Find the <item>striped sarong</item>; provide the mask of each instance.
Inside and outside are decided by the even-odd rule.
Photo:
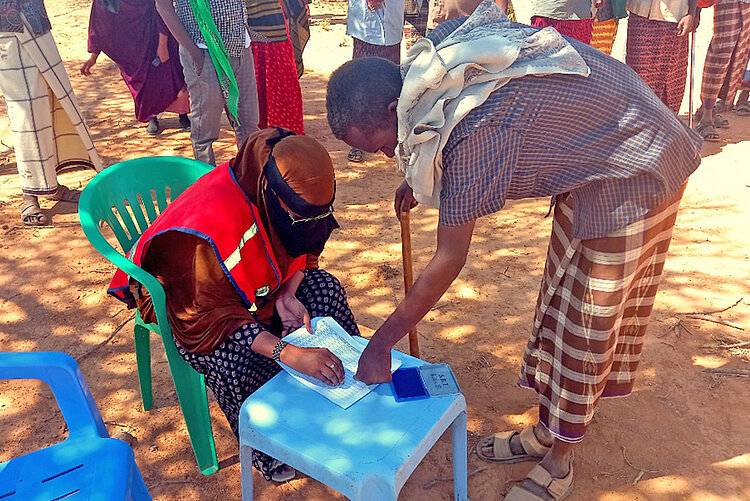
[[[747,64],[750,47],[750,3],[746,3],[736,0],[719,0],[714,7],[714,33],[707,52],[703,76],[701,92],[701,99],[703,103],[714,103],[718,97],[724,98],[730,107],[733,102]]]
[[[604,21],[594,21],[591,41],[591,45],[595,48],[610,56],[617,33],[618,25],[618,19],[611,19]]]
[[[30,195],[47,195],[55,193],[58,187],[57,173],[82,167],[102,170],[102,165],[78,105],[68,76],[51,32],[35,36],[24,18],[25,29],[22,33],[0,32],[0,90],[5,96],[16,158],[16,162],[23,192]]]
[[[632,68],[649,86],[664,104],[678,114],[683,99],[686,83],[689,48],[688,37],[677,37],[677,23],[648,19],[631,13],[628,21],[626,59],[626,64]]]
[[[684,190],[684,185],[674,196],[639,220],[602,238],[583,240],[572,238],[572,218],[574,207],[570,195],[558,197],[545,269],[536,308],[533,330],[525,352],[519,380],[519,386],[535,389],[539,395],[539,420],[560,440],[573,443],[581,440],[597,408],[600,398],[626,396],[631,392],[644,338],[662,273],[680,201]]]

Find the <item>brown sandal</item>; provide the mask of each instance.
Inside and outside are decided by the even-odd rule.
[[[532,490],[523,485],[513,487],[503,501],[560,501],[568,497],[573,489],[573,458],[571,455],[568,474],[562,478],[553,478],[549,472],[540,464],[535,465],[527,476],[523,483],[530,481],[539,488]]]
[[[78,203],[81,194],[80,190],[71,189],[63,185],[58,185],[57,191],[53,194],[48,197],[50,200],[57,201],[67,202],[72,203]]]
[[[24,225],[31,226],[44,226],[49,225],[50,221],[40,207],[38,201],[34,200],[35,201],[25,201],[22,206],[21,219]]]
[[[529,426],[519,431],[506,431],[483,437],[476,446],[477,455],[482,459],[489,462],[510,463],[538,460],[544,457],[551,448],[540,443],[535,434],[533,426]],[[523,454],[513,454],[510,444],[515,435],[519,435],[520,443],[525,453]],[[493,445],[493,455],[489,456],[483,453],[482,448]]]

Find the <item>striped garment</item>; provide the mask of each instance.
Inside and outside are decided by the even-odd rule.
[[[592,39],[594,19],[581,19],[561,20],[538,16],[531,17],[531,26],[542,28],[549,27],[553,27],[561,34],[568,37],[573,38],[586,44],[590,44]]]
[[[631,13],[628,23],[627,36],[626,62],[649,86],[664,104],[678,114],[683,98],[686,83],[689,48],[688,37],[677,37],[677,23],[647,19]]]
[[[581,441],[602,397],[621,397],[631,393],[644,339],[663,269],[679,205],[685,185],[672,197],[650,212],[644,218],[602,238],[582,241],[572,236],[572,219],[576,206],[571,196],[564,196],[556,205],[545,269],[535,312],[533,330],[524,355],[518,385],[536,390],[539,395],[539,420],[561,441],[573,443]]]
[[[281,4],[279,0],[245,0],[247,12],[247,24],[255,41],[267,42],[271,43],[289,41],[286,24]]]
[[[57,174],[65,170],[84,167],[101,170],[102,164],[93,143],[53,37],[49,31],[36,36],[27,22],[24,31],[0,33],[0,92],[5,96],[16,158],[16,162],[23,192],[30,195],[50,195],[58,189]]]
[[[611,19],[606,21],[594,21],[592,35],[590,44],[595,48],[610,56],[617,33],[618,25],[618,19]]]
[[[731,107],[744,73],[750,50],[750,3],[734,0],[719,0],[714,7],[714,34],[708,49],[705,62],[701,92],[701,99],[703,103],[714,103],[718,97],[724,99]]]
[[[310,38],[309,17],[308,4],[310,0],[281,0],[283,11],[288,24],[289,37],[293,47],[294,55],[298,77],[302,76],[304,72],[303,53],[306,45]]]

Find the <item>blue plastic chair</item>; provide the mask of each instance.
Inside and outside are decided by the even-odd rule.
[[[125,442],[110,438],[87,384],[74,359],[67,354],[56,352],[0,352],[0,379],[40,379],[49,385],[60,408],[69,431],[68,437],[58,444],[0,463],[0,501],[50,501],[59,499],[116,501],[123,500],[152,500],[135,461],[133,451]]]
[[[343,409],[282,371],[250,396],[244,403],[240,412],[239,433],[243,501],[252,501],[253,495],[251,455],[253,448],[264,452],[345,495],[350,499],[361,501],[395,501],[403,485],[435,443],[448,428],[452,430],[454,482],[454,500],[467,501],[467,428],[466,405],[462,394],[396,403],[389,383],[378,385],[374,390],[347,409]],[[392,355],[401,360],[404,367],[421,365],[425,362],[394,350]],[[354,338],[363,343],[367,340]]]

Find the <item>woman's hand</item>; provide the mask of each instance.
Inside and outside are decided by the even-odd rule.
[[[304,325],[310,334],[313,332],[311,325],[311,319],[309,314],[304,305],[298,300],[293,292],[290,291],[286,292],[281,292],[275,300],[275,308],[281,320],[282,328],[281,336],[284,337],[290,332]]]
[[[91,68],[96,64],[99,54],[100,53],[92,53],[89,58],[82,64],[80,69],[80,73],[85,76],[89,76],[91,73]]]
[[[394,206],[396,217],[400,220],[402,214],[407,213],[412,209],[418,205],[418,203],[413,195],[413,190],[405,180],[395,192]]]
[[[289,344],[281,352],[280,359],[283,363],[303,374],[316,378],[326,384],[333,386],[343,384],[345,372],[341,361],[326,348],[303,348]]]

